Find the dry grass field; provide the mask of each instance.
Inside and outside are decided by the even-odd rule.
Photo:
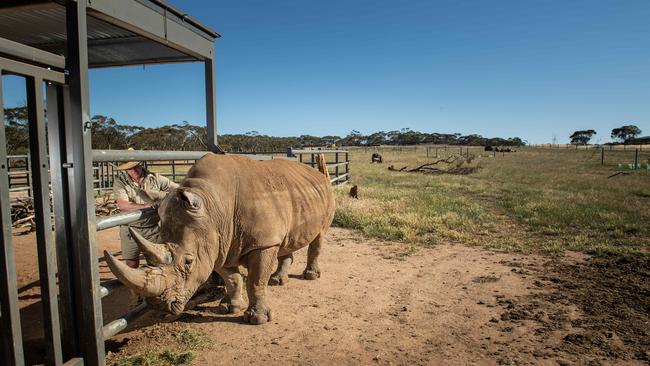
[[[479,171],[466,175],[413,173],[389,171],[388,166],[412,168],[436,160],[434,149],[419,148],[415,152],[412,147],[401,149],[386,148],[353,150],[351,157],[352,184],[358,185],[359,200],[348,197],[346,188],[337,190],[338,208],[334,225],[359,230],[370,237],[402,241],[408,244],[428,246],[443,242],[457,242],[501,250],[561,254],[565,249],[603,255],[629,253],[647,255],[650,242],[650,170],[636,170],[619,170],[618,163],[634,163],[634,151],[606,151],[605,165],[601,166],[601,150],[544,149],[532,148],[510,153],[489,153],[480,148],[470,148],[468,152],[476,157],[469,165],[477,167]],[[370,164],[370,155],[376,150],[384,156],[384,164]],[[460,148],[437,149],[440,158],[460,153]],[[650,154],[646,151],[640,153],[640,161],[647,164]],[[625,173],[607,178],[620,171]]]

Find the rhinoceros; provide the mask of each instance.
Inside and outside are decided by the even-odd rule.
[[[180,314],[198,287],[206,281],[213,270],[220,274],[226,285],[226,297],[222,301],[230,313],[239,313],[246,305],[242,297],[243,279],[238,269],[241,264],[248,269],[246,286],[249,302],[243,320],[253,324],[261,324],[271,320],[272,314],[266,300],[266,284],[281,284],[286,282],[288,265],[292,262],[292,253],[308,245],[307,264],[303,274],[305,279],[313,280],[320,277],[318,258],[334,216],[335,202],[329,180],[317,170],[301,163],[285,160],[255,161],[246,157],[217,154],[208,154],[196,162],[178,188],[164,199],[159,207],[161,244],[150,242],[133,230],[131,234],[146,257],[148,265],[135,269],[129,267],[105,251],[105,257],[112,273],[127,286],[164,310],[174,314]]]

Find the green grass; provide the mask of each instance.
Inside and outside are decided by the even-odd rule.
[[[487,158],[481,148],[469,149],[472,154],[483,156],[474,160],[470,165],[479,167],[478,172],[468,175],[432,175],[387,171],[388,165],[413,167],[436,159],[428,156],[424,147],[415,151],[401,152],[383,149],[385,164],[369,164],[372,149],[352,150],[350,167],[352,183],[359,186],[359,201],[348,197],[346,188],[338,189],[335,225],[359,230],[371,237],[421,245],[432,245],[445,242],[458,242],[502,250],[558,254],[568,249],[598,254],[647,254],[650,246],[650,176],[647,171],[637,171],[607,179],[617,170],[615,162],[633,159],[633,153],[617,152],[616,160],[604,166],[600,166],[600,153],[592,151],[525,149],[518,152]],[[460,149],[452,148],[446,152],[457,154]]]
[[[164,351],[158,351],[158,346],[147,347],[156,349],[148,349],[129,356],[119,357],[113,362],[113,366],[163,366],[190,365],[196,356],[196,352],[206,347],[208,342],[207,337],[202,334],[189,329],[183,329],[177,333],[171,334],[166,334],[165,337],[170,339],[164,341]]]

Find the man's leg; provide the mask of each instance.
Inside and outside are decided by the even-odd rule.
[[[122,253],[122,257],[125,261],[128,266],[132,268],[139,268],[139,256],[140,252],[137,245],[131,236],[128,229],[128,225],[121,225],[120,228],[120,237]]]

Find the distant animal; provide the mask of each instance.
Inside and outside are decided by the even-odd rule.
[[[371,162],[374,163],[383,163],[383,160],[382,155],[376,152],[372,154],[371,158]]]
[[[242,294],[244,286],[238,267],[243,264],[248,270],[246,286],[249,302],[243,319],[252,324],[261,324],[273,319],[266,297],[266,288],[271,279],[286,279],[293,252],[309,245],[307,264],[303,274],[304,279],[314,280],[320,277],[318,258],[334,216],[335,200],[329,180],[317,170],[298,162],[283,160],[255,161],[242,156],[208,154],[199,160],[189,171],[177,190],[171,193],[163,200],[159,209],[161,244],[150,242],[132,228],[130,233],[149,261],[148,265],[135,270],[104,251],[108,266],[117,278],[134,291],[144,296],[148,303],[174,314],[181,313],[196,290],[215,271],[225,280],[227,295],[222,301],[230,313],[237,313],[247,307]]]
[[[493,151],[493,147],[491,145],[487,145],[484,147],[484,151]]]
[[[359,186],[355,185],[350,189],[349,193],[350,197],[357,199],[358,199],[358,187]]]

